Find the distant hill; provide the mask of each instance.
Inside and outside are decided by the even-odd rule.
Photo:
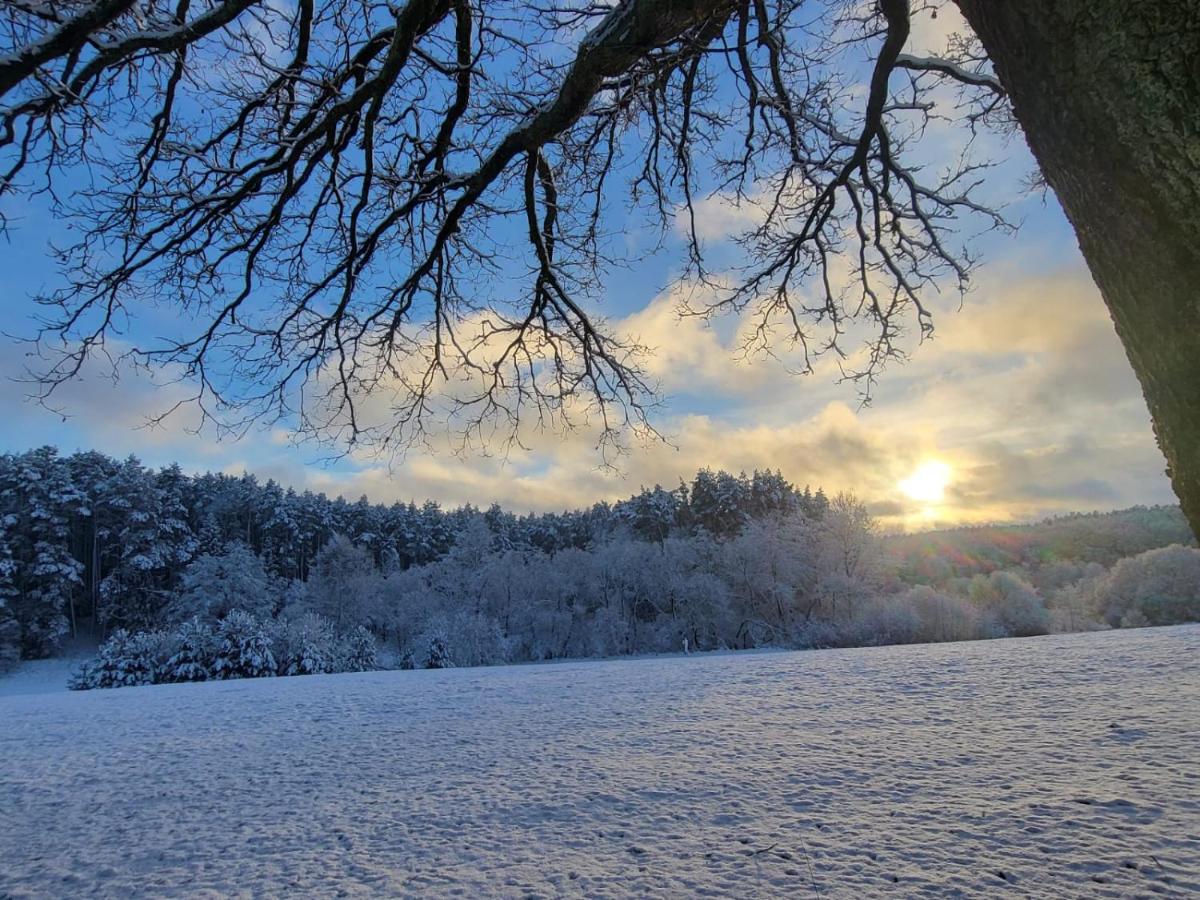
[[[1027,525],[965,527],[887,537],[886,545],[895,559],[900,577],[910,583],[937,583],[953,577],[964,577],[1017,567],[1035,568],[1059,561],[1100,564],[1109,567],[1122,558],[1172,544],[1197,545],[1179,506],[1139,506],[1114,512],[1070,514]]]

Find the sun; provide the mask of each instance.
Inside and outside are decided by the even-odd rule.
[[[951,467],[944,462],[931,460],[920,464],[911,476],[897,483],[900,490],[911,499],[926,504],[940,503],[944,497],[945,489],[951,478]]]

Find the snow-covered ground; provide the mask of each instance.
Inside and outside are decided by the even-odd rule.
[[[0,896],[644,896],[828,897],[1189,895],[1200,891],[1200,625],[977,643],[822,652],[734,655],[424,672],[392,672],[0,697]]]

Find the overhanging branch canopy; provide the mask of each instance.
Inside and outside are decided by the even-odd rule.
[[[909,156],[933,114],[932,93],[944,77],[958,82],[981,117],[1003,100],[985,64],[965,43],[944,60],[907,55],[908,0],[884,0],[865,13],[860,4],[767,0],[626,0],[616,3],[415,0],[402,4],[251,0],[89,0],[61,3],[0,0],[0,193],[42,193],[83,224],[80,240],[62,253],[66,287],[40,299],[48,313],[39,340],[48,364],[39,374],[48,392],[77,373],[144,304],[178,309],[192,331],[126,351],[135,361],[168,367],[195,387],[194,402],[228,428],[282,416],[323,437],[404,446],[422,437],[429,422],[450,419],[467,439],[498,427],[511,439],[520,421],[570,425],[580,416],[599,417],[603,442],[644,427],[654,391],[638,364],[640,348],[594,314],[611,259],[621,193],[644,206],[665,230],[681,222],[686,253],[683,276],[717,291],[692,313],[739,312],[749,323],[747,348],[795,341],[805,360],[832,350],[867,390],[912,322],[922,334],[932,327],[921,295],[947,278],[963,287],[973,262],[954,237],[964,215],[1003,227],[999,214],[973,199],[981,167],[965,161],[935,174]],[[746,263],[733,280],[712,278],[696,223],[696,198],[715,191],[754,206],[756,218],[739,239]],[[871,326],[864,353],[842,345],[854,320]],[[383,393],[391,404],[384,419],[362,412]]]

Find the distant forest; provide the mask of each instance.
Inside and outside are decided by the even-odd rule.
[[[158,470],[90,451],[66,456],[47,447],[0,457],[0,665],[54,654],[71,633],[103,640],[99,659],[77,677],[78,687],[399,666],[477,665],[556,658],[765,646],[820,647],[978,638],[1185,621],[1200,618],[1200,554],[1177,507],[1157,507],[1059,518],[1028,526],[976,528],[887,537],[855,497],[798,487],[776,472],[741,474],[704,470],[674,488],[650,487],[621,502],[561,513],[517,516],[498,507],[443,510],[435,502],[382,505],[291,490],[247,475],[186,475],[176,465]]]

